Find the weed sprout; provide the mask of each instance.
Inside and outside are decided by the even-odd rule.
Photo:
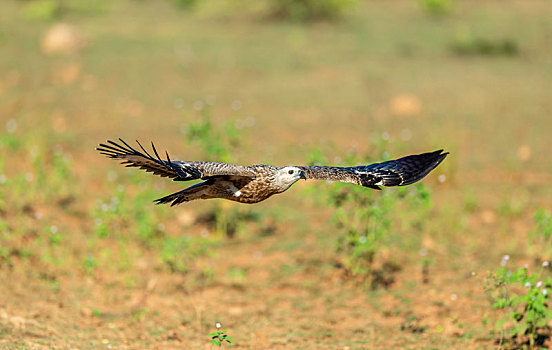
[[[539,272],[529,273],[528,268],[524,267],[514,270],[507,269],[505,262],[509,260],[506,254],[501,261],[501,267],[490,273],[486,281],[486,290],[491,300],[493,308],[502,312],[495,325],[501,331],[500,344],[504,341],[518,341],[527,342],[531,349],[541,340],[539,333],[552,319],[552,311],[549,306],[548,289],[552,287],[552,278],[546,272],[543,265]]]
[[[222,349],[223,344],[226,343],[231,346],[233,339],[233,338],[228,335],[226,330],[220,328],[222,327],[221,323],[217,322],[215,325],[217,329],[216,331],[208,334],[208,335],[211,339],[210,342],[211,344],[219,347],[219,349]]]

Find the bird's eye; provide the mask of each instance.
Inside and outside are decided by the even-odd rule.
[[[288,172],[289,174],[293,174],[294,172],[294,170],[289,170]]]

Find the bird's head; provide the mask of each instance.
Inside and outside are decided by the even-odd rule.
[[[290,186],[300,179],[305,179],[306,181],[306,176],[305,172],[301,169],[297,167],[293,166],[287,166],[279,169],[276,175],[276,182],[277,186],[281,188],[283,191],[287,190]]]

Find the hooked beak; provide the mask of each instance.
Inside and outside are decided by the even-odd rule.
[[[307,180],[306,173],[303,171],[301,171],[299,175],[301,179]]]

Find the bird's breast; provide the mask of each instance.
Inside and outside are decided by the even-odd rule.
[[[265,181],[260,179],[255,179],[257,180],[252,181],[246,185],[239,189],[239,196],[235,196],[234,200],[244,203],[256,203],[262,201],[279,192],[275,188]]]

